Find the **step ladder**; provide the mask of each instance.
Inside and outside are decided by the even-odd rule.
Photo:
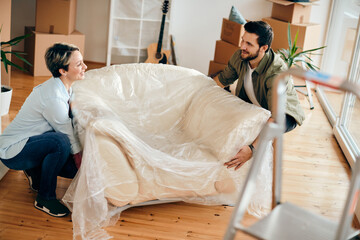
[[[333,221],[323,216],[301,208],[289,202],[280,203],[281,195],[282,144],[285,125],[285,110],[286,92],[285,78],[290,74],[315,83],[342,90],[353,93],[360,99],[360,86],[352,82],[320,73],[308,72],[298,69],[292,69],[281,74],[276,78],[274,83],[273,104],[274,108],[273,115],[275,121],[267,124],[260,134],[258,148],[255,152],[254,159],[241,192],[238,200],[234,208],[231,219],[224,237],[224,240],[234,239],[237,231],[241,231],[258,239],[273,240],[341,240],[350,239],[359,234],[359,231],[352,228],[351,225],[355,209],[357,204],[360,191],[360,158],[358,155],[352,174],[351,181],[346,201],[341,218],[338,222]],[[273,139],[274,147],[273,182],[272,207],[271,212],[265,217],[248,227],[240,224],[249,203],[256,186],[256,176],[261,166],[266,147]]]

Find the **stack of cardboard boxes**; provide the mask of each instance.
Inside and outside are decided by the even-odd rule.
[[[267,0],[273,3],[271,17],[263,18],[262,20],[268,23],[272,28],[274,33],[274,37],[273,42],[271,47],[275,51],[283,48],[288,50],[288,38],[287,40],[288,22],[290,25],[292,39],[294,39],[297,31],[299,31],[297,42],[297,46],[301,48],[302,50],[306,50],[319,47],[319,43],[321,28],[319,24],[310,23],[310,18],[311,8],[315,1],[305,2],[295,2],[283,0]]]
[[[51,74],[46,66],[44,57],[46,49],[57,42],[64,42],[73,44],[80,48],[81,53],[84,54],[85,40],[85,35],[75,30],[76,16],[76,0],[36,0],[36,16],[35,27],[25,27],[25,34],[32,34],[32,36],[26,39],[24,49],[27,54],[26,58],[33,66],[27,69],[35,76],[50,76]]]
[[[224,18],[222,24],[221,36],[221,40],[216,41],[214,60],[210,61],[208,74],[209,76],[223,70],[227,65],[227,64],[234,52],[240,49],[241,36],[243,35],[244,31],[244,25],[234,22]]]

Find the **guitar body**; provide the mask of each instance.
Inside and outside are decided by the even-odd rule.
[[[164,28],[165,24],[166,14],[168,11],[169,4],[169,0],[164,0],[163,6],[162,9],[162,14],[163,12],[162,19],[160,29],[159,37],[158,39],[158,43],[154,43],[150,44],[147,50],[148,56],[147,61],[146,59],[145,63],[154,63],[169,64],[170,51],[166,50],[166,51],[162,49],[162,44]]]
[[[146,63],[156,63],[169,64],[169,59],[171,52],[170,50],[161,50],[159,58],[157,56],[157,43],[153,43],[149,45],[147,49],[148,57],[145,62]]]

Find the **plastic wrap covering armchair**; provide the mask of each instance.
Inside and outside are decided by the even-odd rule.
[[[74,227],[74,237],[80,236],[85,239],[107,239],[108,235],[102,228],[115,223],[119,217],[121,210],[146,202],[158,201],[179,200],[201,204],[233,204],[241,188],[249,167],[249,162],[238,170],[228,169],[222,165],[236,154],[241,146],[251,143],[258,135],[270,116],[270,112],[245,102],[218,87],[213,80],[197,71],[180,67],[157,64],[129,64],[113,66],[88,71],[84,80],[74,84],[72,104],[75,126],[84,149],[81,167],[62,200],[71,208]],[[260,215],[265,208],[270,206],[270,202],[263,202],[271,196],[272,150],[270,143],[257,183],[257,190],[253,195],[249,208],[249,212]]]

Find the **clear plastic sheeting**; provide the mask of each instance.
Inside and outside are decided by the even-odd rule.
[[[245,102],[218,87],[212,79],[195,70],[175,66],[158,64],[125,64],[87,71],[85,79],[74,84],[73,89],[72,109],[74,114],[75,126],[84,149],[81,168],[69,187],[63,199],[72,211],[74,238],[91,239],[106,239],[110,237],[103,228],[115,224],[118,219],[122,209],[141,203],[159,200],[179,199],[191,203],[214,205],[235,203],[250,166],[251,160],[238,170],[227,169],[223,164],[236,154],[241,146],[249,144],[256,138],[270,116],[270,112],[251,104]],[[261,215],[269,209],[271,198],[272,148],[269,144],[265,162],[258,177],[257,187],[249,206],[249,212],[255,215]]]

